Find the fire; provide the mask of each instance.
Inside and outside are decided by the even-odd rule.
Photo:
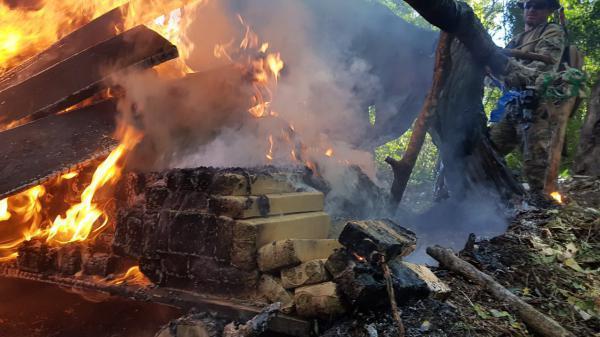
[[[239,50],[234,50],[235,41],[229,41],[225,43],[214,45],[213,54],[216,58],[223,58],[250,68],[249,72],[252,76],[255,93],[253,97],[252,107],[247,111],[253,116],[257,118],[278,115],[271,111],[271,105],[274,89],[277,84],[281,72],[285,65],[279,53],[268,53],[269,43],[265,42],[261,43],[257,34],[244,21],[240,14],[237,17],[244,30],[244,35],[240,43],[238,44]]]
[[[116,163],[121,159],[125,152],[132,149],[139,141],[142,137],[135,131],[131,128],[120,144],[98,167],[93,175],[92,181],[88,187],[84,190],[81,196],[81,202],[71,207],[66,213],[65,217],[57,216],[52,225],[48,230],[47,239],[48,242],[55,241],[61,243],[86,240],[92,231],[97,232],[101,230],[108,222],[108,218],[104,213],[93,201],[94,196],[98,189],[111,182],[114,183],[120,175],[120,168]],[[100,217],[104,217],[102,224],[94,228],[94,226]]]
[[[5,198],[5,199],[0,200],[0,221],[5,221],[9,219],[10,219],[12,213],[8,212],[8,199]]]
[[[80,174],[77,172],[71,172],[69,173],[63,174],[61,177],[61,179],[68,180],[72,179],[78,176]]]
[[[557,191],[550,193],[550,196],[556,201],[560,204],[564,203],[563,202],[563,199],[561,194]]]
[[[126,128],[122,133],[121,142],[97,168],[94,173],[91,182],[83,191],[80,198],[80,202],[70,206],[64,216],[58,215],[54,221],[47,220],[43,223],[42,198],[46,192],[44,186],[39,185],[3,200],[0,204],[0,214],[11,214],[0,222],[10,221],[9,223],[22,229],[18,238],[0,243],[0,255],[4,256],[0,260],[6,260],[16,257],[16,249],[22,242],[36,237],[43,238],[51,244],[64,244],[70,242],[87,240],[92,233],[98,233],[105,228],[109,220],[108,216],[102,208],[94,202],[94,197],[101,188],[115,183],[119,177],[122,169],[122,158],[129,151],[141,140],[141,133],[131,128]],[[71,179],[78,175],[77,171],[61,175],[61,179]],[[6,210],[2,209],[6,204]]]
[[[328,157],[332,157],[334,152],[333,153],[333,149],[331,148],[330,148],[325,151],[325,155]]]
[[[151,283],[140,270],[139,266],[136,266],[129,268],[125,274],[116,278],[110,282],[116,285],[124,284],[128,284],[144,286],[151,284]]]
[[[273,159],[273,145],[274,147],[273,136],[271,135],[270,134],[268,139],[269,143],[269,149],[267,154],[266,155],[267,159],[270,161],[274,160]]]
[[[140,24],[146,24],[173,43],[177,45],[184,62],[193,47],[184,36],[189,23],[182,15],[180,8],[193,9],[203,3],[204,0],[98,0],[91,1],[70,0],[38,0],[35,8],[17,7],[12,8],[0,1],[0,74],[49,47],[57,41],[83,25],[117,7],[128,4],[122,7],[123,25],[115,27],[115,35]],[[185,64],[181,62],[182,70],[191,71]]]

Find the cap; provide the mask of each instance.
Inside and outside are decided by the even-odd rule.
[[[519,0],[518,3],[518,7],[522,9],[524,8],[524,3],[527,2],[531,1],[535,2],[539,2],[547,4],[548,8],[552,10],[555,10],[560,8],[561,6],[559,0]]]

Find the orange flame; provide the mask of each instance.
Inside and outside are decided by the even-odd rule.
[[[55,220],[42,223],[42,204],[41,199],[46,191],[43,185],[39,185],[2,201],[6,200],[7,212],[12,213],[10,219],[0,220],[18,224],[22,231],[18,238],[0,243],[0,255],[4,255],[4,259],[9,259],[10,256],[15,257],[15,250],[22,242],[36,237],[45,238],[48,243],[61,244],[76,241],[84,241],[93,233],[99,233],[108,224],[108,216],[94,201],[94,197],[97,191],[104,186],[114,183],[120,175],[122,168],[119,164],[119,160],[141,140],[141,135],[137,130],[130,128],[125,128],[121,142],[98,167],[94,172],[91,183],[83,191],[80,202],[70,207],[66,212],[65,216],[57,216]],[[78,174],[76,172],[63,175],[61,179],[72,178]],[[97,221],[102,218],[102,222]]]
[[[103,211],[99,209],[93,201],[94,196],[98,189],[110,182],[115,182],[120,175],[120,169],[117,165],[118,160],[122,157],[127,150],[131,150],[141,139],[141,135],[133,129],[129,129],[123,140],[98,167],[93,175],[92,181],[88,187],[84,190],[81,196],[81,202],[71,207],[66,213],[65,217],[58,215],[49,229],[47,236],[47,242],[54,241],[61,243],[86,240],[92,231],[97,232],[101,230],[107,224],[108,220]],[[97,220],[104,215],[104,220],[100,226],[93,228]]]
[[[125,274],[116,278],[110,282],[116,285],[124,284],[137,285],[143,286],[150,285],[151,283],[140,270],[139,266],[136,266],[129,268]]]
[[[333,149],[331,148],[330,148],[325,151],[325,155],[328,157],[332,157],[334,152],[333,153]]]
[[[63,174],[61,177],[61,179],[68,180],[72,179],[78,176],[80,174],[77,172],[71,172],[69,173]]]
[[[267,154],[266,155],[267,159],[270,161],[274,160],[273,159],[273,145],[274,147],[273,136],[271,135],[270,134],[268,139],[269,143],[269,149]]]
[[[36,8],[16,7],[12,8],[0,1],[0,73],[17,65],[26,59],[35,55],[78,28],[92,20],[121,5],[129,4],[123,7],[124,23],[123,27],[115,27],[115,35],[140,24],[145,24],[178,46],[182,61],[186,60],[193,46],[184,36],[190,20],[182,19],[180,8],[184,6],[191,9],[198,7],[205,0],[97,0],[91,1],[69,0],[39,0]],[[182,70],[190,71],[185,63]]]
[[[550,196],[556,201],[560,204],[564,203],[563,202],[563,199],[561,194],[557,191],[550,193]]]
[[[8,199],[5,198],[5,199],[0,200],[0,221],[5,221],[11,218],[11,214],[8,210]]]

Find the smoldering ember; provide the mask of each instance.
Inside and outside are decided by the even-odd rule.
[[[437,336],[600,336],[600,1],[530,0],[525,1],[385,0],[0,0],[0,336],[64,337]]]

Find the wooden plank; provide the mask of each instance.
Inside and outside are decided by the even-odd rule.
[[[115,129],[116,104],[112,101],[107,101],[64,114],[50,116],[16,128],[0,133],[0,162],[0,199],[41,183],[59,174],[64,173],[92,160],[106,155],[116,146],[117,142],[110,138]]]
[[[231,298],[225,299],[199,293],[171,288],[155,288],[125,285],[115,285],[102,280],[94,280],[90,278],[79,278],[47,274],[40,274],[21,271],[9,264],[2,264],[0,268],[0,277],[28,280],[70,288],[74,288],[88,291],[99,292],[140,301],[148,301],[188,309],[195,308],[200,311],[215,312],[227,319],[238,321],[247,321],[261,312],[261,308],[242,303]],[[269,322],[269,331],[295,337],[309,337],[313,331],[311,322],[302,319],[282,314],[279,314]]]
[[[124,21],[123,10],[127,5],[123,5],[112,10],[86,24],[77,30],[71,33],[52,45],[48,49],[25,61],[21,64],[9,70],[0,77],[0,92],[12,86],[16,85],[33,76],[53,66],[62,61],[95,45],[111,38],[118,34],[117,28],[122,30]]]
[[[147,68],[174,58],[178,56],[177,48],[157,33],[144,26],[138,26],[126,32],[77,54],[26,80],[17,85],[8,88],[0,93],[0,122],[6,123],[18,120],[32,115],[36,118],[64,109],[94,94],[106,86],[105,80],[113,73],[132,67]]]
[[[136,19],[138,23],[143,23],[148,22],[155,18],[150,13],[158,13],[149,9],[149,13],[140,13],[139,8],[132,7],[132,5],[128,2],[111,10],[87,23],[81,27],[67,35],[40,53],[26,60],[19,65],[9,70],[0,76],[0,92],[12,86],[16,85],[70,57],[98,44],[112,38],[125,30],[125,25],[129,11],[132,10],[136,12]],[[168,12],[169,10],[178,8],[184,5],[185,1],[179,0],[170,0],[166,1],[162,1],[160,5],[161,12]]]

